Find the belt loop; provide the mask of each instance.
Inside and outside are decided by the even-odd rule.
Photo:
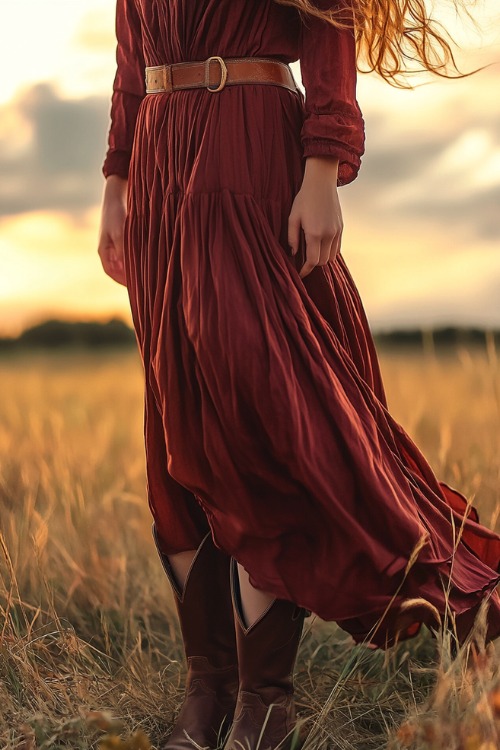
[[[172,64],[166,64],[164,70],[164,80],[165,90],[169,93],[171,93],[173,89],[172,78]]]
[[[146,93],[166,92],[170,93],[173,89],[172,80],[172,68],[171,64],[147,67],[146,66],[145,75]]]
[[[226,83],[227,77],[227,68],[223,59],[219,56],[210,56],[205,62],[205,85],[207,89],[211,92],[215,92],[219,91],[223,89]],[[213,60],[217,60],[219,63],[221,71],[221,78],[219,83],[216,88],[210,87],[210,62]]]

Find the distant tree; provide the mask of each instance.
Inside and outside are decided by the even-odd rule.
[[[136,342],[134,331],[121,320],[113,319],[105,323],[89,321],[73,322],[58,320],[49,320],[27,329],[19,336],[18,341],[20,346],[57,348],[69,346],[99,347],[121,345],[130,345]]]

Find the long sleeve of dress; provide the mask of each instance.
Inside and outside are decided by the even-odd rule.
[[[142,47],[141,25],[133,0],[117,0],[116,11],[116,37],[117,41],[116,54],[117,69],[113,84],[113,91],[111,101],[111,121],[108,137],[108,147],[102,168],[105,177],[115,174],[127,179],[136,121],[140,104],[145,94],[145,66]]]
[[[348,184],[357,178],[365,145],[364,120],[356,98],[356,87],[357,79],[355,37],[353,29],[337,29],[325,20],[307,16],[301,24],[299,51],[301,74],[306,96],[305,105],[306,113],[301,132],[301,140],[305,157],[331,155],[339,158],[338,185]],[[316,7],[325,10],[336,6],[331,0],[314,0]]]

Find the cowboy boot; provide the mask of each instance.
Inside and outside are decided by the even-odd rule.
[[[296,720],[294,696],[293,671],[302,631],[306,610],[288,601],[275,599],[250,627],[246,627],[242,611],[236,562],[231,560],[231,586],[235,619],[239,672],[239,689],[232,729],[223,750],[272,750],[289,744]]]
[[[211,750],[221,745],[232,721],[238,689],[238,675],[236,641],[230,589],[230,558],[214,545],[210,531],[205,537],[199,547],[191,564],[184,587],[181,591],[167,556],[161,552],[156,528],[153,524],[153,536],[165,571],[172,587],[181,628],[187,665],[185,696],[173,730],[163,750],[192,750],[197,745]]]

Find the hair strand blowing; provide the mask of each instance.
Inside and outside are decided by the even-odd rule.
[[[494,64],[485,65],[466,73],[460,73],[451,46],[455,42],[442,24],[427,13],[427,0],[331,0],[329,9],[319,8],[310,0],[274,0],[277,4],[295,7],[306,25],[308,16],[322,19],[341,29],[349,28],[354,30],[357,53],[357,69],[363,73],[376,72],[389,84],[399,88],[414,88],[404,80],[404,76],[426,71],[444,78],[463,78],[474,74]],[[467,6],[476,5],[478,0],[446,0],[458,15],[463,11],[477,30],[478,26]],[[368,63],[368,70],[362,70],[360,66],[361,59]],[[449,63],[459,75],[451,75],[448,69]]]

